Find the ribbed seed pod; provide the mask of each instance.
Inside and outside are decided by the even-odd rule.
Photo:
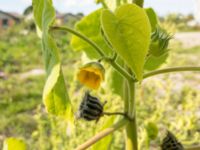
[[[163,139],[161,147],[161,150],[184,150],[184,148],[180,142],[178,142],[178,141],[174,135],[170,132],[168,130],[166,137]]]
[[[77,118],[83,118],[85,120],[90,121],[94,120],[98,121],[101,116],[102,116],[103,110],[103,105],[98,98],[95,97],[90,95],[89,92],[86,92],[82,102],[81,102],[78,113]]]

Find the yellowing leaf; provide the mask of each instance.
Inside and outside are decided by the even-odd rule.
[[[144,63],[145,62],[145,58],[147,54],[150,41],[150,37],[151,29],[148,17],[145,12],[145,10],[134,4],[125,4],[116,9],[115,13],[113,13],[108,10],[106,10],[102,11],[101,20],[101,24],[104,32],[107,38],[112,45],[117,54],[121,56],[121,57],[132,70],[134,72],[137,79],[140,80],[142,79]]]
[[[15,138],[8,138],[4,141],[3,150],[27,150],[27,148],[26,144],[23,140]]]
[[[50,25],[54,23],[55,17],[55,11],[53,7],[52,2],[51,0],[33,0],[33,4],[34,16],[37,27],[42,33],[42,40],[43,52],[45,63],[45,67],[47,74],[47,78],[44,89],[43,94],[43,100],[46,108],[49,113],[60,116],[66,117],[72,124],[72,112],[71,103],[67,92],[63,75],[61,67],[61,62],[59,56],[59,51],[57,47],[55,42],[49,32]]]

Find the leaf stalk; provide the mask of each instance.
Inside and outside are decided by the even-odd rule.
[[[200,71],[200,67],[172,67],[174,68],[169,68],[163,69],[152,71],[148,73],[144,74],[143,79],[151,77],[157,75],[166,73],[177,72],[192,71]]]
[[[88,148],[103,138],[112,133],[120,128],[124,126],[128,123],[128,120],[125,118],[123,118],[123,119],[117,122],[117,123],[110,127],[105,129],[106,130],[101,131],[98,133],[93,137],[81,145],[76,148],[76,150],[84,150]]]

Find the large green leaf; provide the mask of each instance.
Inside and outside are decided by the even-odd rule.
[[[24,141],[20,139],[14,138],[10,137],[12,138],[8,138],[4,141],[3,150],[27,150],[27,146],[25,142]]]
[[[126,4],[121,6],[117,9],[116,10],[114,14],[108,10],[104,10],[102,13],[101,18],[101,24],[104,32],[107,38],[112,45],[114,49],[121,57],[132,70],[134,72],[137,79],[140,80],[142,79],[144,63],[145,62],[145,58],[147,54],[150,41],[151,26],[150,25],[148,17],[145,12],[145,10],[134,4]]]
[[[158,19],[156,14],[154,10],[151,8],[146,8],[145,10],[148,16],[151,26],[152,33],[154,30],[155,30],[158,23]]]
[[[112,54],[112,50],[110,49],[108,45],[105,41],[101,33],[100,18],[101,13],[102,9],[99,9],[86,16],[76,24],[75,29],[83,34],[88,38],[98,45],[104,52],[107,56],[108,55]],[[93,59],[94,58],[100,58],[100,56],[92,46],[78,37],[77,36],[73,36],[71,42],[72,47],[76,50],[81,50],[85,51],[85,52],[89,58]]]
[[[111,135],[113,134],[109,135],[104,138],[95,144],[93,145],[92,150],[109,150],[110,148],[110,144],[112,141],[113,135]],[[103,130],[113,125],[114,121],[115,121],[115,117],[113,116],[114,117],[110,117],[104,124],[101,129],[102,130]]]
[[[34,16],[36,24],[39,30],[41,30],[42,34],[42,38],[43,52],[45,63],[45,67],[47,74],[47,78],[44,89],[43,94],[43,100],[46,108],[49,113],[56,115],[65,117],[69,120],[72,121],[72,112],[70,100],[67,92],[63,75],[59,56],[59,52],[55,42],[49,32],[50,25],[54,22],[55,18],[55,11],[52,5],[52,1],[50,0],[33,0],[33,4]]]

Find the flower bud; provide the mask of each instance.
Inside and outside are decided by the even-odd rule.
[[[158,57],[167,53],[168,52],[168,48],[169,42],[172,37],[173,36],[168,33],[167,32],[167,31],[159,27],[157,27],[155,31],[152,33],[151,37],[151,41],[149,54],[154,55],[152,56]]]

